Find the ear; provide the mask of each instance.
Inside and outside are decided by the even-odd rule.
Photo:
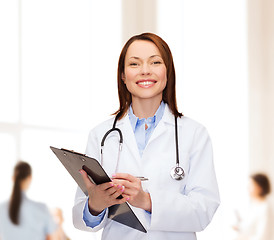
[[[125,75],[126,74],[122,73],[121,76],[122,81],[125,83],[126,77],[125,79]]]

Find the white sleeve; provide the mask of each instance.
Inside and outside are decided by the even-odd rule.
[[[196,129],[194,137],[193,144],[191,148],[189,159],[189,168],[186,186],[183,192],[173,192],[168,189],[158,188],[160,189],[149,189],[152,202],[151,224],[150,229],[153,230],[183,232],[195,232],[202,231],[210,222],[214,214],[220,203],[218,187],[216,179],[213,161],[212,145],[208,133],[204,127],[200,127]]]

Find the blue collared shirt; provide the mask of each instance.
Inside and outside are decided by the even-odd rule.
[[[143,153],[143,152],[148,142],[151,135],[161,119],[164,113],[165,105],[162,101],[159,107],[154,116],[146,119],[144,118],[140,119],[134,115],[131,105],[128,113],[130,122],[134,133],[135,135],[136,141],[139,151],[141,158]],[[145,125],[147,125],[147,129],[145,129]]]
[[[134,115],[131,105],[128,114],[131,125],[135,136],[140,156],[142,157],[143,153],[144,150],[154,130],[162,118],[164,113],[165,108],[165,104],[162,101],[154,116],[146,119],[144,118],[140,119]],[[100,224],[105,214],[106,210],[105,210],[97,216],[94,216],[90,214],[88,207],[88,200],[87,200],[83,213],[83,220],[85,221],[86,225],[93,228]],[[146,126],[147,124],[147,128],[146,130]]]

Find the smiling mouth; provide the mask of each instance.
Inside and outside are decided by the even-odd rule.
[[[140,80],[142,81],[137,81],[136,84],[140,86],[147,87],[145,86],[150,86],[154,85],[157,81],[153,80]]]

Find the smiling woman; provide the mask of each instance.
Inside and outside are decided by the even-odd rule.
[[[103,228],[102,239],[175,239],[196,240],[196,231],[202,231],[210,223],[219,205],[219,195],[213,162],[211,141],[206,129],[200,124],[182,115],[177,108],[175,90],[175,73],[172,55],[166,42],[156,35],[151,33],[145,33],[131,37],[122,50],[118,65],[118,88],[120,104],[120,108],[115,114],[115,118],[109,119],[93,129],[90,133],[86,151],[87,155],[98,160],[103,166],[107,174],[113,177],[111,182],[96,185],[91,182],[85,171],[80,170],[88,192],[88,197],[78,188],[73,209],[73,219],[75,227],[81,230],[95,232]],[[108,219],[108,207],[126,202],[127,202],[148,232],[145,233]],[[116,133],[113,129],[121,131],[123,135],[124,144],[120,153]],[[101,138],[104,143],[104,162],[100,154]],[[136,176],[143,176],[149,180],[143,182]],[[119,156],[117,163],[112,156]],[[180,169],[182,174],[178,177]],[[114,127],[109,131],[110,126]],[[123,198],[118,198],[121,194]]]

